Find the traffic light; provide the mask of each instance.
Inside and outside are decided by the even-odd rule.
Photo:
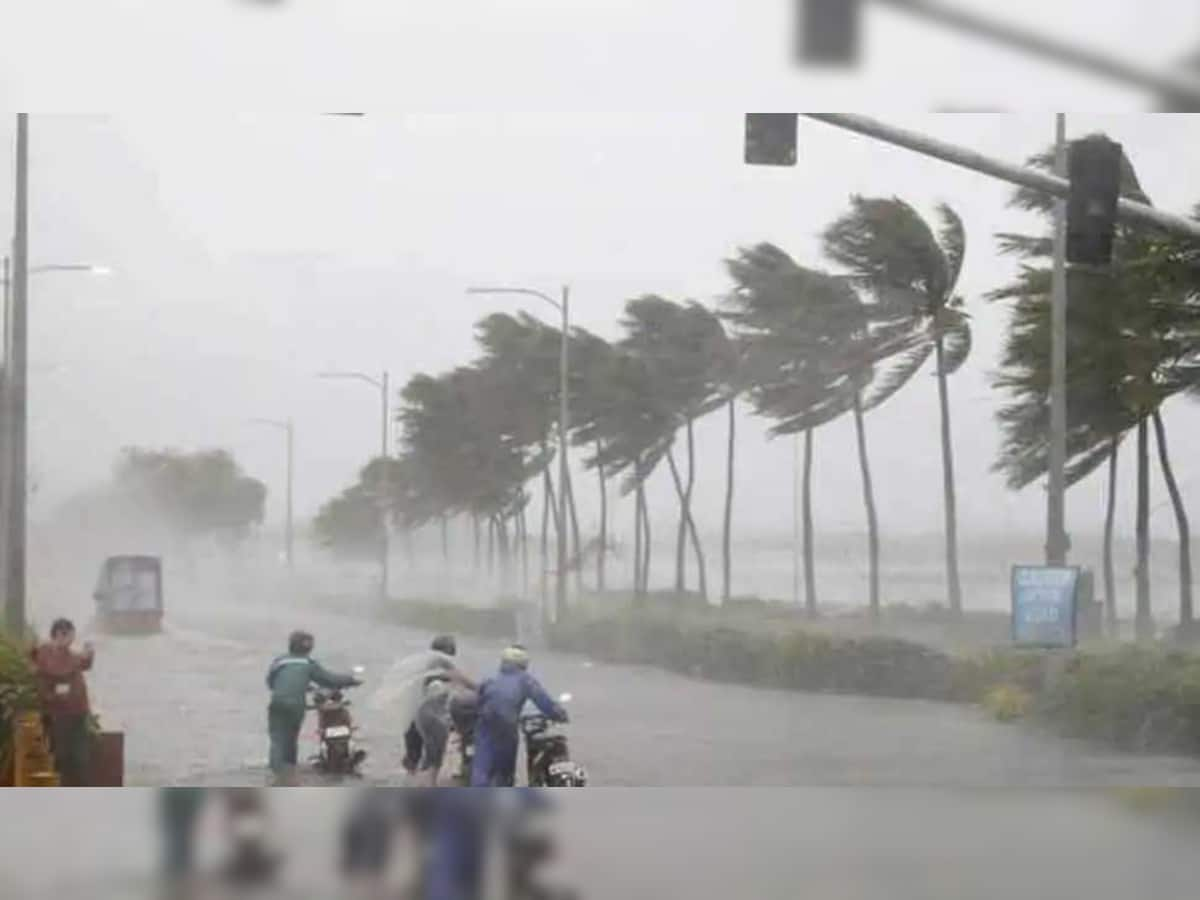
[[[1111,262],[1120,188],[1123,153],[1122,146],[1102,136],[1097,136],[1072,142],[1069,153],[1070,190],[1067,203],[1067,262],[1091,266],[1108,266]]]
[[[794,166],[797,160],[797,136],[798,114],[757,114],[746,114],[745,139],[745,161],[747,165]]]
[[[862,7],[861,0],[794,0],[796,7],[796,23],[797,35],[796,54],[800,62],[804,64],[853,66],[858,63],[861,11]]]

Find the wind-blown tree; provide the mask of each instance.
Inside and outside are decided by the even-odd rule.
[[[651,527],[645,492],[646,483],[668,451],[677,425],[677,409],[659,392],[661,386],[646,360],[619,344],[614,347],[606,368],[610,390],[606,400],[596,407],[594,416],[581,433],[596,444],[595,456],[587,463],[603,468],[607,477],[625,476],[620,483],[620,495],[634,494],[634,595],[640,599],[648,592],[651,556]]]
[[[756,412],[775,420],[770,435],[805,434],[803,505],[806,606],[812,616],[817,610],[811,507],[812,437],[814,430],[849,412],[854,412],[867,515],[870,565],[870,606],[873,617],[879,614],[877,525],[862,413],[892,396],[903,382],[885,362],[909,348],[911,324],[907,316],[896,317],[862,303],[849,280],[799,266],[787,253],[768,243],[744,249],[726,264],[736,286],[726,301],[725,317],[733,326],[739,342],[740,377]]]
[[[117,493],[163,521],[169,530],[184,538],[211,536],[234,542],[242,540],[253,526],[262,523],[267,490],[263,483],[245,475],[231,454],[224,450],[210,450],[193,453],[135,448],[127,448],[122,453],[115,469],[114,483]]]
[[[574,443],[592,454],[584,457],[584,467],[596,471],[599,494],[599,532],[597,540],[596,586],[599,592],[606,590],[606,565],[608,549],[608,504],[607,481],[610,474],[605,465],[603,445],[606,436],[617,432],[622,415],[622,405],[626,399],[622,394],[617,379],[618,351],[608,342],[582,328],[575,328],[571,338],[571,403]]]
[[[512,435],[512,440],[526,452],[535,454],[543,489],[542,565],[543,579],[548,567],[547,552],[548,524],[552,515],[560,540],[567,540],[567,523],[559,523],[551,469],[557,453],[557,431],[559,411],[561,332],[522,312],[517,316],[493,313],[476,325],[476,339],[484,353],[476,366],[486,372],[498,396],[506,398],[509,421],[506,426]],[[575,556],[581,553],[578,514],[569,472],[567,482],[557,488],[567,492],[568,511]],[[576,569],[577,587],[581,587],[581,573]]]
[[[1151,425],[1155,430],[1161,466],[1175,514],[1179,536],[1180,622],[1185,631],[1192,627],[1193,616],[1189,521],[1169,458],[1160,407],[1167,399],[1200,383],[1200,305],[1194,288],[1177,278],[1173,263],[1194,249],[1141,227],[1122,223],[1116,230],[1113,265],[1105,272],[1070,271],[1068,282],[1068,483],[1076,483],[1107,462],[1109,469],[1104,567],[1109,620],[1116,616],[1111,541],[1115,502],[1117,449],[1124,433],[1137,430],[1137,632],[1143,639],[1153,633],[1149,585],[1149,442]],[[1006,437],[999,465],[1009,476],[1010,484],[1018,488],[1042,476],[1048,469],[1050,310],[1052,238],[1044,235],[1000,235],[1002,249],[1024,260],[1015,282],[993,292],[993,298],[1015,300],[1001,383],[1013,398],[1000,414]],[[1013,203],[1051,219],[1054,200],[1031,190],[1019,190]],[[1122,196],[1148,204],[1131,161],[1122,160]],[[1048,170],[1053,166],[1053,151],[1033,156],[1029,164]]]
[[[492,371],[478,367],[461,367],[437,378],[426,375],[414,376],[402,391],[403,406],[398,416],[403,426],[404,458],[413,477],[400,482],[415,486],[416,502],[410,496],[407,501],[422,516],[466,514],[487,524],[490,543],[499,545],[502,571],[507,578],[512,557],[527,534],[523,515],[529,501],[523,486],[544,464],[539,453],[521,445],[521,417],[509,415],[509,406],[515,404],[505,384],[494,381]],[[515,546],[510,543],[510,526],[514,527]]]
[[[870,294],[880,310],[889,318],[912,316],[908,347],[894,356],[896,364],[884,383],[892,392],[911,379],[932,355],[935,360],[940,413],[945,531],[945,550],[949,607],[956,616],[962,612],[962,592],[958,557],[956,489],[947,378],[961,368],[971,350],[971,330],[961,297],[956,292],[965,257],[966,235],[960,218],[948,205],[939,205],[937,233],[910,205],[897,198],[867,198],[853,197],[850,212],[832,225],[824,235],[825,253],[847,270],[856,285]]]
[[[677,532],[676,555],[676,592],[686,590],[685,543],[690,534],[698,570],[700,594],[707,599],[707,581],[704,554],[692,512],[695,475],[694,422],[725,403],[726,393],[716,376],[712,361],[728,357],[728,343],[718,317],[698,303],[677,304],[656,295],[647,295],[627,302],[622,323],[627,334],[622,342],[623,348],[643,360],[656,384],[655,395],[676,411],[677,427],[683,429],[686,437],[687,469],[686,481],[682,478],[672,448],[668,445],[666,456],[680,504],[680,520]]]

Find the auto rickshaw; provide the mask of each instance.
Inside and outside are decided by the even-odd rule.
[[[153,634],[162,631],[163,603],[161,564],[160,558],[149,556],[115,556],[107,559],[102,566],[93,596],[96,603],[96,625],[100,631],[116,634]]]

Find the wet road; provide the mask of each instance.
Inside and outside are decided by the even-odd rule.
[[[852,900],[1007,900],[1016,895],[1051,900],[1119,900],[1143,895],[1161,900],[1191,900],[1200,868],[1195,852],[1200,823],[1131,812],[1098,792],[828,788],[724,790],[678,789],[560,792],[557,831],[563,852],[552,879],[581,889],[585,898],[728,900],[734,898]],[[6,815],[23,823],[0,843],[0,896],[36,900],[67,896],[137,900],[151,897],[158,842],[151,790],[76,792],[11,792],[4,797]],[[350,793],[300,789],[269,792],[278,842],[288,854],[281,892],[257,895],[337,900],[346,894],[334,870],[337,833]],[[201,863],[211,867],[221,854],[220,834],[210,821],[199,846]]]
[[[1130,756],[991,721],[975,709],[943,704],[767,691],[696,681],[646,668],[594,665],[582,658],[537,654],[533,667],[550,691],[574,693],[571,736],[574,755],[587,766],[596,786],[707,786],[1074,787],[1114,785],[1200,786],[1200,760]],[[220,609],[207,602],[173,608],[167,633],[149,638],[97,637],[98,662],[90,681],[94,701],[106,723],[126,730],[127,775],[129,784],[262,784],[265,777],[265,668],[292,628],[302,625],[317,633],[317,656],[329,667],[366,666],[367,678],[384,673],[397,657],[425,647],[430,635],[363,621],[353,615],[278,609],[250,604]],[[370,784],[398,784],[404,725],[359,703],[358,716],[370,754],[365,769]],[[466,641],[462,651],[468,670],[481,674],[493,668],[500,646]],[[311,727],[306,727],[301,753],[314,751]],[[370,684],[356,693],[369,700]]]

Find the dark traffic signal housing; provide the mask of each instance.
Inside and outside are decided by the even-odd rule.
[[[749,165],[782,166],[795,166],[797,159],[797,140],[798,114],[753,113],[746,114],[745,131],[745,162]]]
[[[854,66],[859,62],[862,0],[794,0],[796,11],[796,36],[795,55],[798,62],[807,65]]]
[[[1069,152],[1070,190],[1067,203],[1067,261],[1074,264],[1102,267],[1111,263],[1120,189],[1123,152],[1122,146],[1102,136],[1096,136],[1072,142]]]

